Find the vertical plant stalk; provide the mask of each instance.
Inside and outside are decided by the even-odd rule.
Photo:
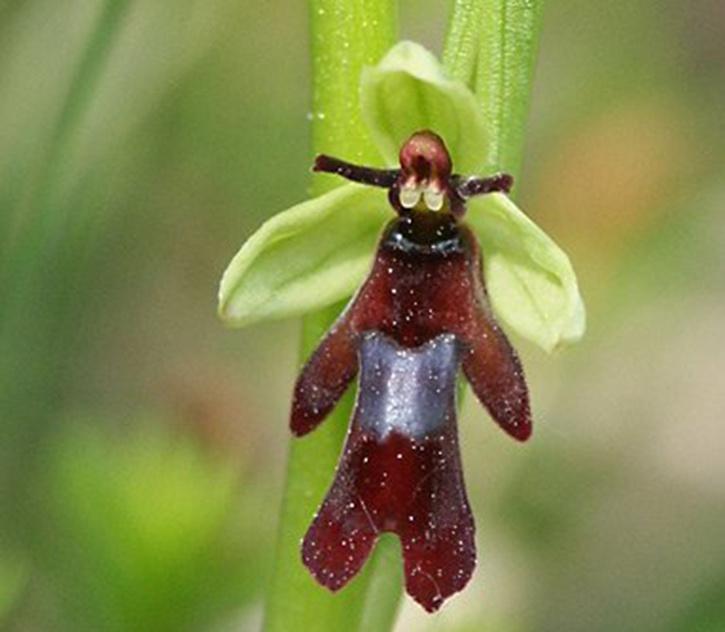
[[[520,170],[525,126],[529,109],[531,90],[543,10],[543,0],[480,0],[481,11],[479,19],[478,51],[474,90],[484,117],[490,122],[492,135],[489,151],[492,170],[502,170],[517,176]]]
[[[42,170],[34,187],[27,219],[22,223],[15,241],[10,243],[4,259],[0,288],[5,297],[0,310],[7,308],[8,301],[17,295],[17,289],[27,288],[29,275],[40,265],[40,259],[47,255],[43,249],[63,231],[63,222],[67,219],[56,196],[78,131],[82,125],[84,117],[91,103],[130,4],[132,0],[107,0],[102,7],[72,76],[66,97],[58,114],[48,142]],[[0,319],[1,327],[5,319]]]
[[[449,76],[458,80],[473,88],[475,80],[476,68],[476,62],[478,55],[479,37],[482,20],[482,2],[478,0],[455,0],[446,37],[443,59],[443,64]]]
[[[385,537],[379,544],[374,556],[356,579],[336,595],[317,584],[302,564],[300,557],[300,542],[331,482],[347,428],[353,397],[349,392],[329,417],[315,432],[301,439],[293,439],[289,451],[287,475],[281,511],[275,565],[267,596],[264,629],[270,632],[291,630],[344,631],[368,629],[385,630],[392,626],[400,596],[399,559],[393,542]],[[358,96],[361,70],[364,66],[376,64],[396,40],[397,14],[395,0],[310,0],[310,13],[312,65],[312,122],[314,153],[330,153],[357,162],[375,164],[380,158],[362,122]],[[339,312],[340,305],[304,319],[301,356],[306,359]],[[312,194],[319,195],[336,184],[332,179],[316,176],[312,186]],[[381,566],[391,567],[390,572],[379,570]]]
[[[455,0],[450,28],[447,36],[443,60],[448,74],[468,84],[476,96],[482,113],[489,124],[491,135],[487,149],[489,171],[503,170],[515,176],[519,175],[523,145],[524,131],[529,108],[533,76],[543,10],[543,0]]]

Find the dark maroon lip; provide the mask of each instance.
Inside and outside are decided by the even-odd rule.
[[[389,201],[398,214],[384,228],[369,276],[306,363],[295,385],[290,424],[295,436],[304,436],[324,420],[354,379],[358,379],[358,391],[348,436],[331,486],[303,541],[301,558],[317,581],[333,591],[342,588],[363,566],[381,532],[394,532],[401,540],[407,592],[429,612],[437,610],[448,597],[463,589],[472,576],[476,561],[473,518],[466,495],[458,443],[456,412],[456,379],[461,370],[481,403],[504,431],[521,442],[529,438],[532,429],[528,392],[519,358],[493,317],[483,279],[484,254],[463,220],[466,200],[474,195],[509,191],[513,180],[504,173],[487,178],[452,175],[450,157],[441,138],[430,131],[416,132],[400,149],[400,169],[387,170],[354,165],[326,156],[317,156],[314,170],[334,173],[353,181],[388,189]]]

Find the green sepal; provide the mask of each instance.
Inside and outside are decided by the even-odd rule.
[[[231,326],[241,326],[264,320],[297,316],[319,309],[352,295],[370,267],[375,246],[383,225],[392,215],[383,191],[348,183],[328,193],[297,205],[274,216],[260,227],[244,244],[224,272],[219,289],[219,316]]]
[[[485,150],[489,136],[485,121],[479,112],[474,95],[462,82],[448,77],[436,57],[422,46],[411,41],[403,41],[394,46],[377,66],[365,68],[361,78],[361,109],[363,118],[388,165],[397,165],[399,149],[409,136],[418,130],[431,129],[444,139],[453,161],[454,168],[460,173],[477,173],[489,165]]]
[[[473,230],[480,243],[483,254],[485,283],[495,315],[518,334],[549,352],[562,345],[574,342],[581,338],[585,329],[585,312],[575,273],[567,256],[554,242],[505,195],[494,193],[468,200],[465,221]]]

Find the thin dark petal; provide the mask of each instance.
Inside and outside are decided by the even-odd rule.
[[[401,537],[408,593],[429,611],[437,610],[446,598],[463,588],[470,578],[475,565],[474,525],[466,497],[458,447],[455,414],[455,377],[458,364],[458,346],[453,336],[444,334],[417,349],[402,349],[380,333],[366,336],[361,347],[361,386],[352,425],[332,487],[305,538],[302,549],[303,561],[320,583],[334,590],[340,588],[360,570],[379,532],[390,531]],[[405,377],[407,386],[401,389]]]
[[[296,436],[301,436],[313,430],[329,413],[342,396],[357,372],[357,345],[356,338],[349,326],[348,312],[345,312],[321,342],[304,367],[295,385],[292,407],[290,425],[292,431]]]
[[[396,169],[380,169],[353,164],[327,155],[322,154],[317,156],[313,167],[313,171],[335,174],[352,181],[374,186],[385,188],[390,188],[395,183],[399,176],[400,170]]]
[[[463,358],[463,367],[465,375],[478,398],[501,428],[517,440],[524,441],[531,435],[532,426],[528,390],[520,361],[515,351],[492,315],[483,281],[482,266],[477,246],[473,245],[472,258],[474,288],[472,313],[462,329],[461,339],[469,347]]]
[[[454,190],[465,200],[474,196],[496,192],[509,193],[513,185],[513,177],[509,174],[503,173],[499,173],[486,177],[473,176],[469,177],[458,175],[454,175],[451,179]]]
[[[478,316],[471,328],[470,347],[463,360],[464,373],[481,403],[486,407],[493,418],[508,434],[520,441],[525,441],[531,435],[532,427],[529,401],[527,387],[519,359],[503,333],[481,307]]]

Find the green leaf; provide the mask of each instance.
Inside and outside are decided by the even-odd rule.
[[[483,252],[485,281],[494,312],[515,332],[549,352],[564,344],[574,342],[582,337],[585,327],[585,312],[574,271],[566,254],[504,194],[491,194],[469,200],[466,220],[478,238]]]
[[[370,266],[375,245],[384,223],[391,215],[383,192],[353,184],[349,184],[277,214],[261,226],[246,242],[231,262],[222,278],[219,294],[219,313],[223,320],[234,326],[240,326],[263,320],[295,316],[322,308],[351,295],[364,277]]]
[[[387,162],[396,165],[400,147],[411,134],[422,129],[433,130],[444,138],[451,155],[455,169],[460,172],[473,173],[480,171],[490,162],[485,150],[489,145],[489,135],[473,94],[462,82],[449,78],[434,55],[418,44],[406,40],[395,45],[377,66],[365,68],[361,80],[361,105],[363,118]]]
[[[104,432],[112,426],[107,418],[89,418],[80,423],[62,423],[62,432],[44,453],[48,466],[42,489],[48,494],[48,524],[40,526],[42,570],[53,584],[64,588],[57,596],[59,629],[125,631],[198,629],[198,617],[220,616],[231,596],[247,605],[257,592],[254,580],[226,595],[228,582],[239,582],[234,563],[249,565],[249,573],[260,572],[262,561],[253,545],[239,558],[227,538],[233,511],[261,511],[259,503],[246,507],[247,491],[239,495],[238,464],[203,449],[193,437],[172,433],[168,424],[142,417],[132,424],[132,433]],[[243,524],[247,538],[260,537],[261,529]]]

